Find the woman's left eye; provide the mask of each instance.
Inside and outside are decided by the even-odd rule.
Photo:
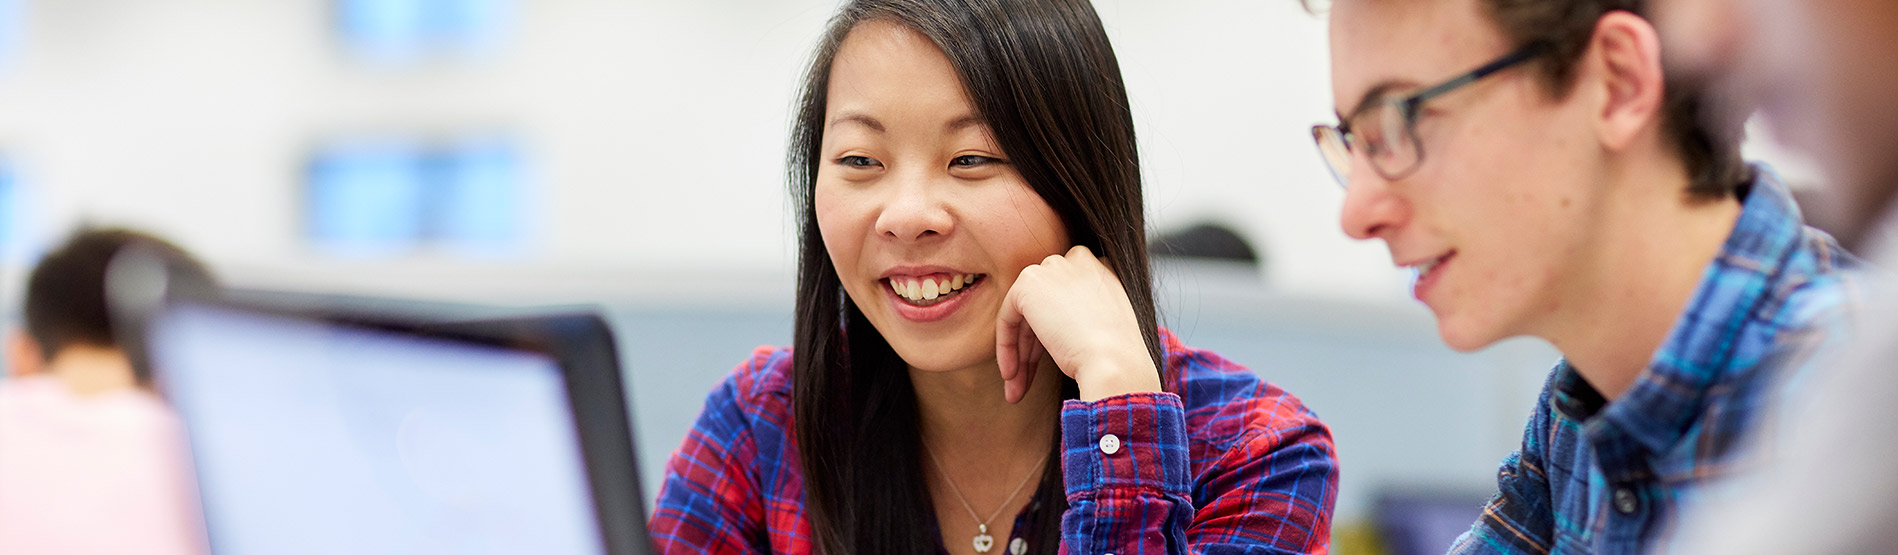
[[[978,155],[964,155],[956,157],[952,160],[951,165],[957,167],[973,167],[1000,162],[1000,160],[995,158]]]

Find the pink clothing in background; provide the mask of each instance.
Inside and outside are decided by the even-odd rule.
[[[143,390],[119,391],[80,397],[51,375],[0,380],[0,553],[27,553],[49,555],[111,554],[198,555],[206,552],[187,460],[183,430],[178,418],[155,395]]]

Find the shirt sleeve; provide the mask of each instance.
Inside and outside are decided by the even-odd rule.
[[[1067,401],[1062,414],[1064,475],[1069,508],[1062,521],[1064,554],[1323,553],[1329,540],[1329,515],[1335,492],[1336,469],[1328,431],[1307,413],[1291,427],[1255,430],[1216,458],[1200,481],[1205,507],[1193,506],[1194,482],[1183,403],[1173,393],[1143,393],[1112,397],[1095,402]]]
[[[1552,420],[1549,392],[1546,388],[1526,429],[1522,447],[1507,457],[1500,466],[1498,474],[1499,491],[1486,504],[1477,522],[1453,544],[1450,553],[1458,555],[1469,554],[1543,554],[1549,552],[1553,543],[1554,530],[1552,492],[1545,469],[1545,446],[1540,439],[1549,437]]]
[[[667,464],[663,483],[649,526],[656,554],[769,553],[764,523],[764,507],[758,483],[744,462],[753,459],[757,451],[747,416],[740,404],[736,376],[725,381],[709,395],[697,422]]]

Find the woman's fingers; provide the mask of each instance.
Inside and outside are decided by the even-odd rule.
[[[1017,347],[1018,357],[1016,362],[1017,374],[1015,378],[1005,380],[1005,397],[1008,402],[1015,403],[1025,396],[1026,392],[1032,385],[1039,368],[1039,361],[1044,351],[1031,326],[1023,325],[1019,327]]]
[[[1007,293],[996,319],[997,362],[1008,402],[1016,402],[1026,395],[1043,358],[1051,358],[1060,371],[1075,379],[1084,397],[1136,390],[1158,390],[1156,375],[1128,297],[1113,271],[1086,247],[1076,246],[1063,254],[1046,256],[1040,263],[1024,267]],[[1121,375],[1131,372],[1144,373],[1137,376]]]
[[[1027,324],[1019,306],[1020,287],[1010,289],[1005,296],[997,315],[996,328],[996,338],[997,360],[1001,377],[1007,382],[1011,382],[1019,376],[1021,369],[1020,356],[1026,348],[1022,341]]]

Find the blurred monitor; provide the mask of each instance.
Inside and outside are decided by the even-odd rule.
[[[1443,553],[1481,517],[1486,498],[1481,492],[1431,491],[1400,491],[1384,491],[1374,504],[1373,519],[1385,546],[1385,552],[1391,555],[1431,555]]]
[[[650,547],[616,358],[604,321],[591,314],[462,319],[444,316],[408,317],[351,308],[291,308],[252,301],[168,298],[145,312],[121,307],[153,294],[119,294],[124,284],[116,261],[111,283],[115,308],[138,322],[139,356],[187,426],[209,541],[220,555],[373,554],[505,554],[592,555],[648,553]]]

